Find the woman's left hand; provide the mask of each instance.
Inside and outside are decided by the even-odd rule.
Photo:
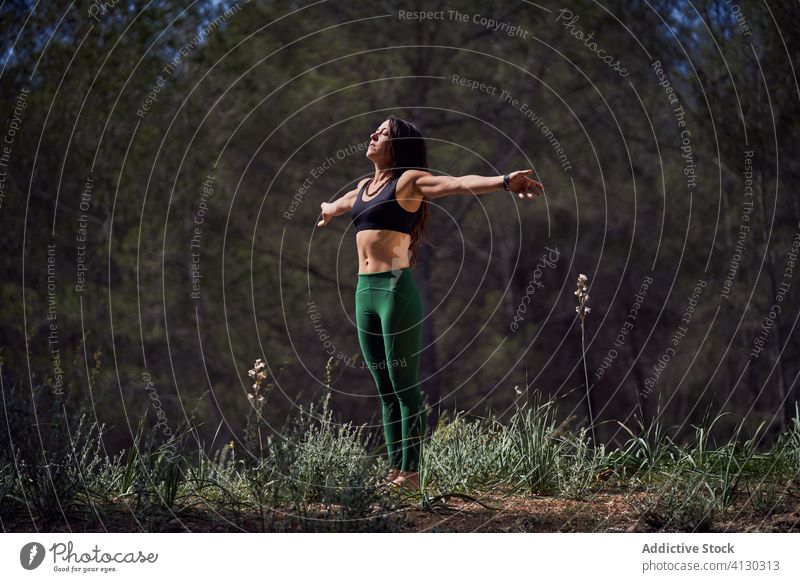
[[[527,170],[516,171],[509,174],[509,189],[521,198],[534,198],[544,194],[544,188],[542,184],[526,176],[534,170],[529,169]]]

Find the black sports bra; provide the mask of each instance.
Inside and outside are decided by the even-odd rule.
[[[371,180],[366,182],[359,191],[351,211],[352,222],[356,232],[368,229],[390,230],[410,234],[416,221],[419,210],[412,212],[403,208],[396,199],[396,186],[401,174],[390,179],[376,196],[366,203],[361,196]]]

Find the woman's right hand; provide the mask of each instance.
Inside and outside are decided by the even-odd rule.
[[[322,227],[328,224],[333,217],[337,215],[334,214],[335,209],[335,205],[327,202],[322,202],[321,205],[322,219],[317,223],[317,227]]]
[[[526,176],[534,170],[529,169],[527,170],[516,171],[509,174],[509,189],[521,198],[525,198],[525,194],[529,198],[534,198],[544,194],[544,188],[542,184]]]

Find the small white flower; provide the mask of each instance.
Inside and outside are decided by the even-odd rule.
[[[264,401],[264,397],[263,396],[259,396],[258,399],[259,402],[263,402]]]
[[[253,400],[254,396],[253,394],[248,394],[248,399],[252,401]]]
[[[515,391],[517,395],[521,395],[523,392],[517,384],[514,388]]]
[[[249,369],[248,374],[251,378],[255,377],[255,372],[254,370],[250,370]]]

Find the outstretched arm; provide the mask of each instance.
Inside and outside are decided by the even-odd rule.
[[[427,172],[419,170],[410,170],[412,182],[416,191],[424,197],[431,198],[437,198],[452,195],[477,195],[504,189],[503,182],[503,176],[491,176],[467,175],[459,177],[449,176],[435,176]],[[527,177],[533,170],[529,169],[509,173],[509,190],[517,194],[522,198],[532,198],[545,193],[542,184]]]
[[[363,180],[355,189],[350,191],[332,203],[322,202],[321,207],[322,219],[317,223],[317,227],[322,227],[329,223],[332,218],[349,212],[351,211],[359,189],[363,183]]]

